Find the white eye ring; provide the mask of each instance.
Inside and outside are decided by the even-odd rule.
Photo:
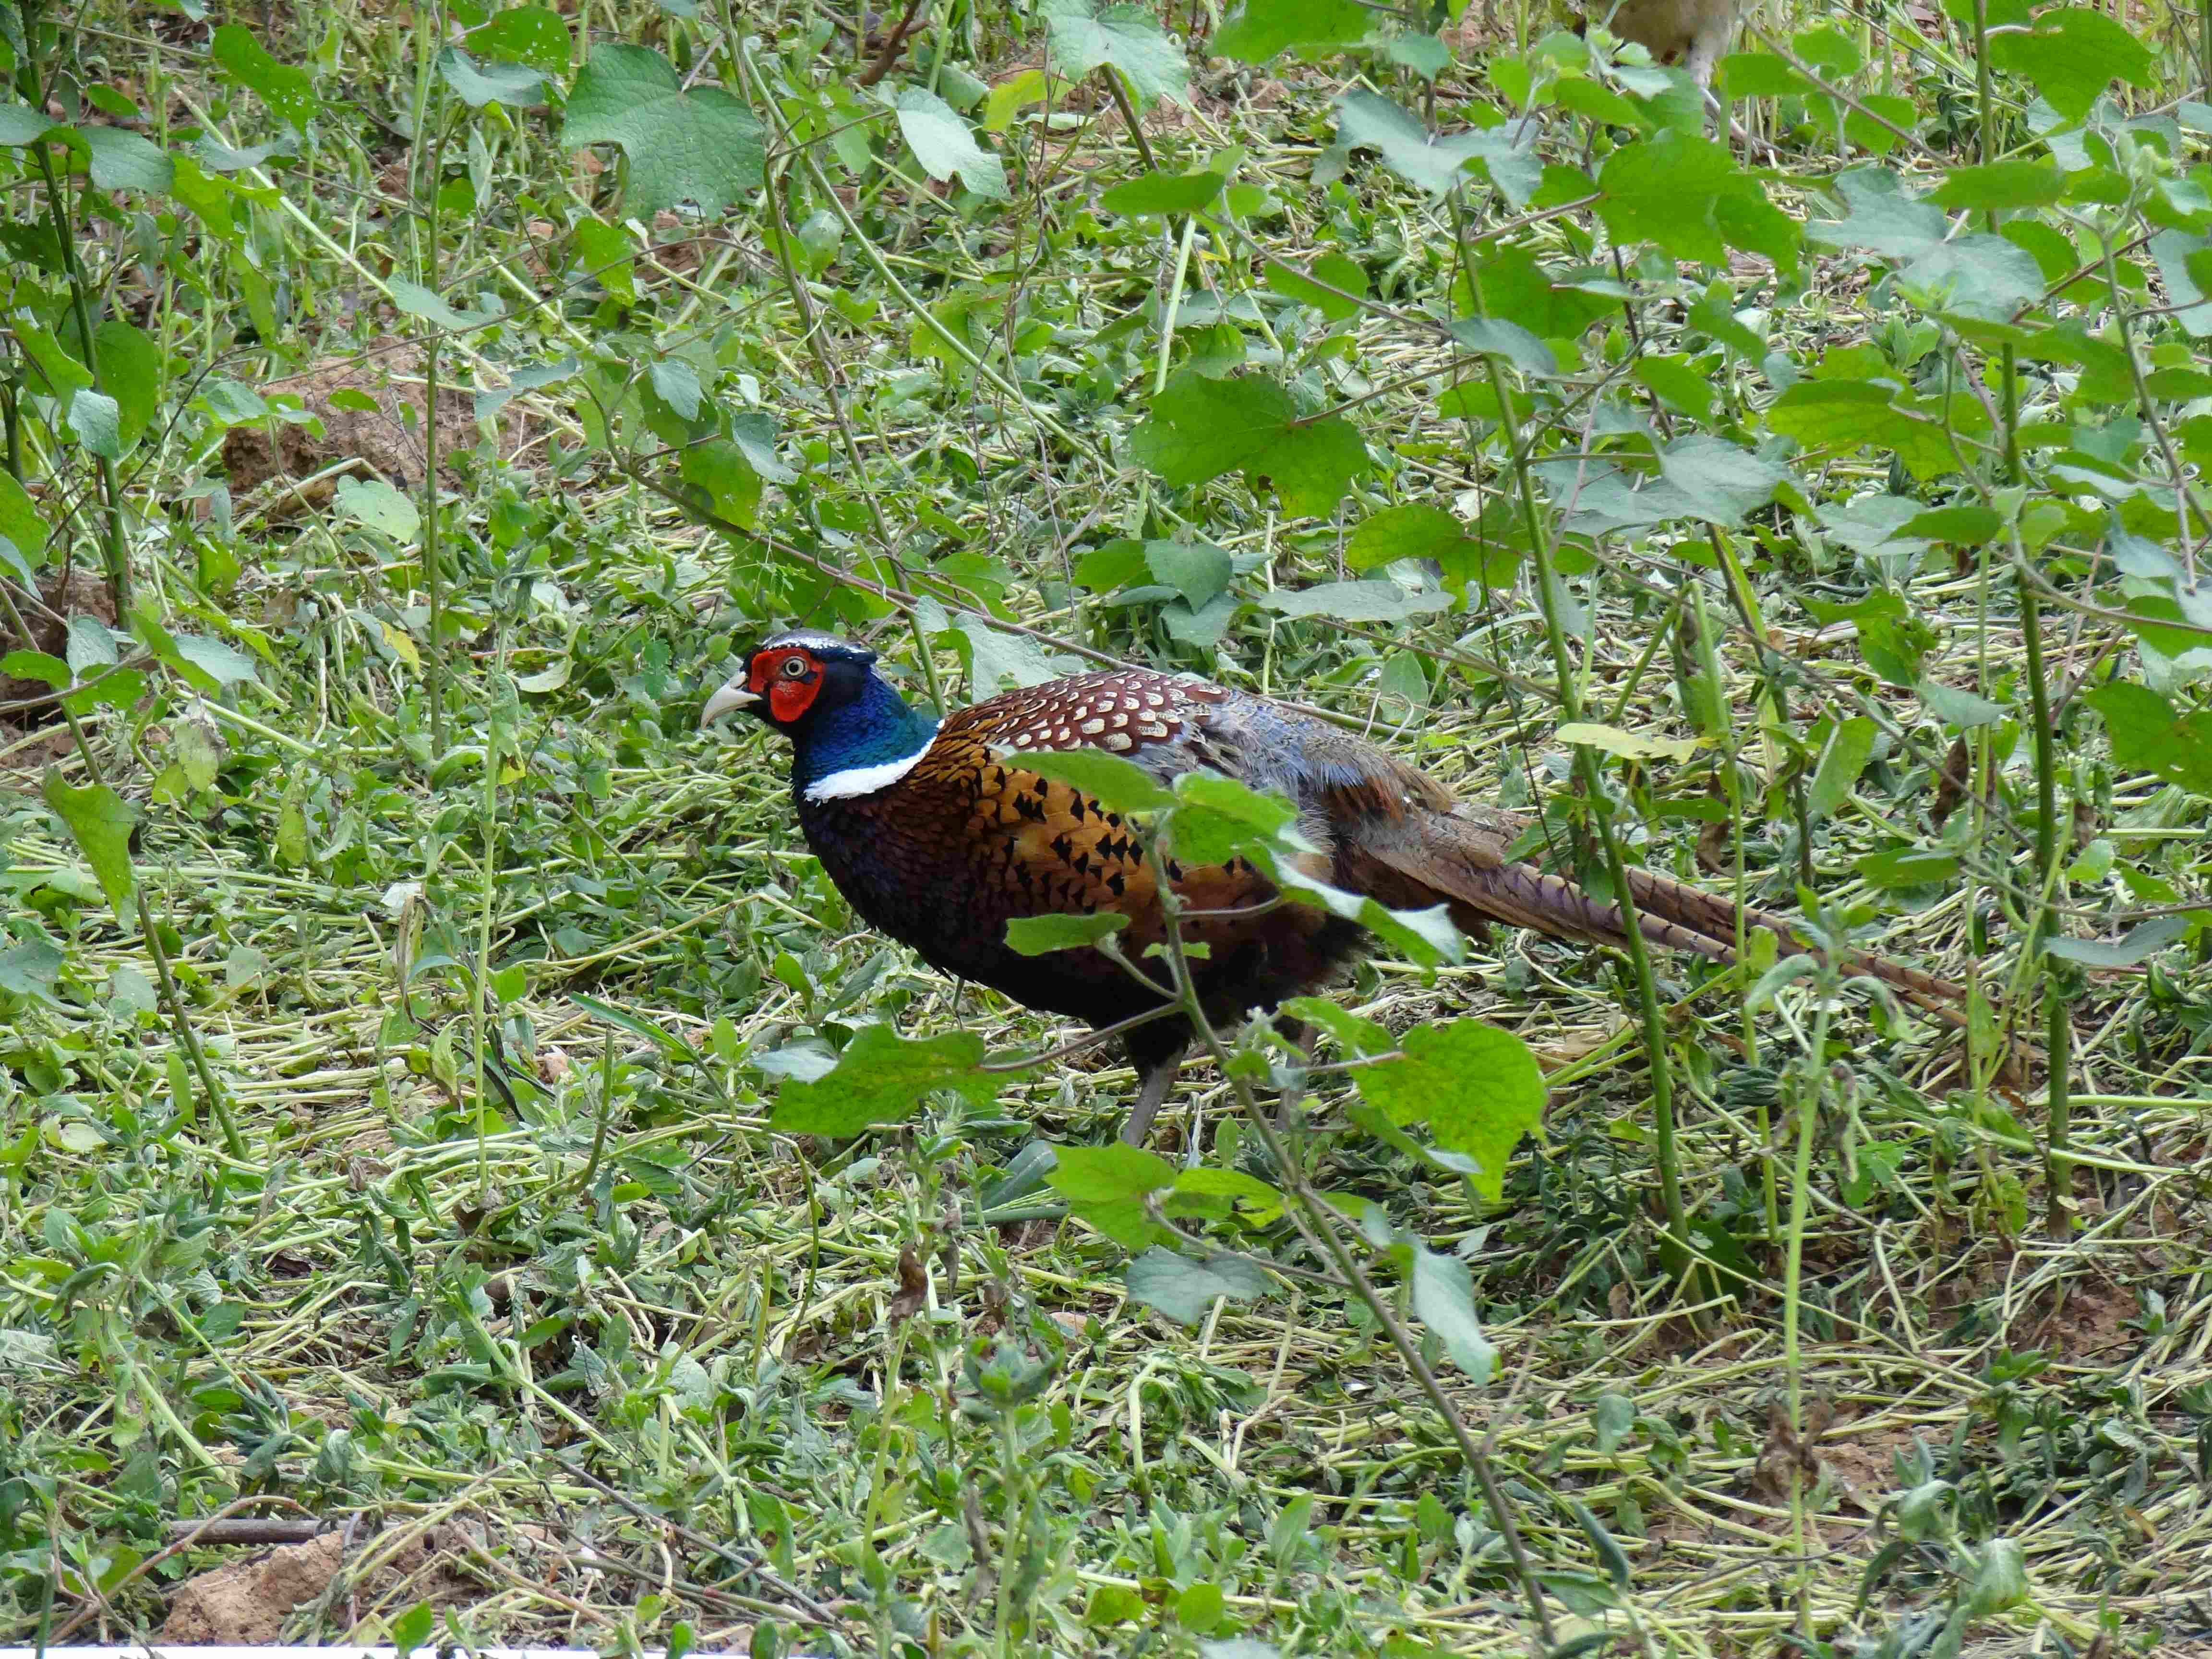
[[[780,671],[785,678],[796,679],[803,677],[806,672],[806,664],[802,658],[793,657],[785,660]]]

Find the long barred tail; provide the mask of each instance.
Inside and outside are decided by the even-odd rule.
[[[1514,816],[1462,803],[1446,814],[1410,814],[1384,825],[1370,819],[1353,845],[1341,848],[1359,890],[1399,905],[1445,902],[1463,930],[1492,921],[1602,944],[1626,944],[1625,924],[1618,906],[1595,900],[1571,880],[1503,855],[1522,826]],[[1729,900],[1648,870],[1632,866],[1627,873],[1641,934],[1656,946],[1692,952],[1724,963],[1736,960],[1737,907]],[[1850,950],[1838,964],[1847,973],[1870,975],[1921,1004],[1948,1014],[1965,1000],[1965,988],[1881,956]],[[1798,942],[1790,917],[1747,908],[1741,913],[1745,928],[1774,934],[1784,955],[1818,954],[1816,948]]]

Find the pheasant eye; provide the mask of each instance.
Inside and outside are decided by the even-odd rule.
[[[780,671],[787,678],[798,679],[805,675],[807,665],[804,658],[793,657],[786,659]]]

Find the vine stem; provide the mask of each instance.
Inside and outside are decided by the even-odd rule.
[[[1291,1218],[1308,1243],[1323,1255],[1382,1328],[1425,1397],[1444,1422],[1484,1498],[1486,1508],[1503,1540],[1541,1639],[1532,1638],[1532,1650],[1540,1659],[1556,1644],[1556,1634],[1541,1589],[1513,1513],[1483,1443],[1478,1442],[1421,1352],[1420,1346],[1345,1243],[1335,1212],[1314,1191],[1284,1137],[1261,1104],[1249,1080],[1234,1065],[1197,992],[1181,930],[1182,908],[1164,867],[1154,872],[1165,920],[1168,957],[1178,999],[1194,1033],[1230,1084],[1291,1200]],[[1158,848],[1148,850],[1148,859],[1158,860]]]
[[[1585,795],[1607,868],[1636,988],[1651,1089],[1656,1160],[1668,1237],[1686,1265],[1692,1255],[1680,1179],[1670,1066],[1662,1003],[1634,899],[1596,752],[1589,744],[1574,744],[1574,771]],[[1563,594],[1543,515],[1536,500],[1526,441],[1513,415],[1512,394],[1496,356],[1483,358],[1499,409],[1500,431],[1505,435],[1534,569],[1537,594],[1554,671],[1561,723],[1572,724],[1582,718],[1578,679],[1565,631]],[[1461,268],[1468,281],[1478,315],[1482,310],[1480,276],[1464,252],[1465,216],[1463,198],[1454,194],[1455,225],[1462,240]]]

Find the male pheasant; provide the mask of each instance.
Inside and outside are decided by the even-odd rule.
[[[826,635],[794,631],[768,641],[703,707],[702,726],[737,708],[751,713],[793,740],[796,812],[809,846],[859,914],[946,973],[995,988],[1022,1004],[1108,1027],[1159,1007],[1161,999],[1109,957],[1091,948],[1024,957],[1005,941],[1010,920],[1056,913],[1125,915],[1122,950],[1133,961],[1166,935],[1155,869],[1128,823],[1073,787],[1024,768],[1024,753],[1092,747],[1124,755],[1161,780],[1207,768],[1296,803],[1316,877],[1398,908],[1443,905],[1465,931],[1494,921],[1589,942],[1623,943],[1620,914],[1563,878],[1508,854],[1527,823],[1515,814],[1457,799],[1431,778],[1352,735],[1271,700],[1176,674],[1139,670],[1088,673],[989,698],[939,722],[907,706],[862,647]],[[1227,1023],[1322,985],[1364,939],[1357,926],[1309,905],[1270,903],[1275,890],[1260,871],[1241,860],[1215,867],[1164,869],[1187,912],[1184,937],[1208,947],[1190,965],[1208,1020]],[[1737,913],[1731,903],[1649,871],[1629,872],[1642,933],[1655,943],[1730,960]],[[1144,1080],[1123,1136],[1141,1142],[1194,1034],[1177,1016],[1134,1025],[1121,1039]],[[1960,988],[1883,958],[1853,956],[1849,963],[1921,999],[1956,1000]],[[1801,952],[1784,917],[1752,910],[1747,923],[1778,935],[1784,953]]]

